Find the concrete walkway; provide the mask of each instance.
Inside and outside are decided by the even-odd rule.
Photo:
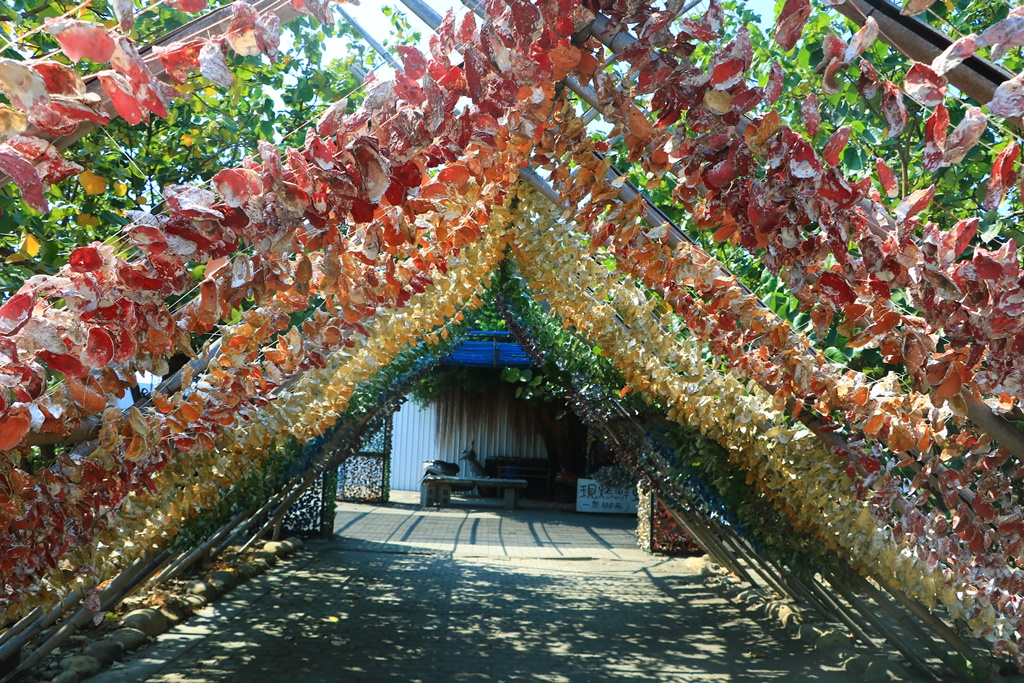
[[[537,510],[466,509],[421,510],[413,504],[383,506],[339,505],[335,539],[308,544],[306,549],[264,575],[236,589],[122,664],[91,680],[99,682],[174,681],[412,683],[547,681],[555,682],[670,681],[853,681],[859,678],[830,665],[771,624],[757,622],[730,601],[722,586],[708,587],[702,560],[654,558],[636,549],[633,519]]]

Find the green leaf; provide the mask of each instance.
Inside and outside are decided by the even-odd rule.
[[[844,364],[847,362],[848,358],[843,351],[833,346],[834,347],[829,347],[824,351],[824,355],[831,360],[838,363]]]
[[[991,242],[999,235],[1000,227],[998,222],[993,221],[987,225],[980,233],[980,239],[986,244]]]

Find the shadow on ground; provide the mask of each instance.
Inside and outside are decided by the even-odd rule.
[[[411,683],[546,681],[603,682],[632,681],[856,681],[859,677],[829,666],[783,632],[749,618],[721,589],[704,585],[701,560],[655,558],[636,551],[628,520],[546,512],[441,511],[427,512],[404,508],[343,506],[339,511],[339,534],[329,541],[311,542],[302,554],[233,592],[192,620],[166,634],[122,669],[101,674],[102,683],[125,681],[171,681]]]

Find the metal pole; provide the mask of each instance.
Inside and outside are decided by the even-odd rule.
[[[403,4],[433,30],[436,30],[440,25],[442,21],[442,17],[422,0],[401,0]]]
[[[344,18],[362,38],[366,42],[393,68],[397,71],[403,71],[402,65],[371,35],[354,19],[342,8],[338,8],[338,10]]]
[[[835,10],[859,26],[864,25],[870,15],[878,24],[880,39],[915,61],[928,64],[954,42],[948,36],[915,17],[902,15],[900,9],[883,0],[848,0],[835,6]],[[945,78],[958,89],[981,104],[990,102],[997,87],[1003,82],[1013,78],[1013,74],[978,55],[974,55],[945,74]],[[1018,127],[1022,126],[1021,118],[1006,119]]]

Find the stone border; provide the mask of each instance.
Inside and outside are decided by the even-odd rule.
[[[24,673],[19,681],[50,681],[54,683],[76,683],[96,674],[124,658],[127,654],[144,646],[153,639],[185,621],[196,612],[242,584],[262,574],[278,563],[279,559],[293,554],[305,545],[299,538],[292,538],[286,540],[265,542],[261,550],[234,557],[237,563],[229,569],[214,570],[177,585],[179,590],[170,593],[177,599],[168,605],[135,608],[120,618],[120,627],[97,638],[89,638],[88,634],[80,634],[77,639],[89,641],[77,646],[77,653],[69,654],[58,649],[31,671]],[[153,601],[151,594],[140,600],[141,604]],[[49,677],[55,668],[60,670],[55,676]]]

